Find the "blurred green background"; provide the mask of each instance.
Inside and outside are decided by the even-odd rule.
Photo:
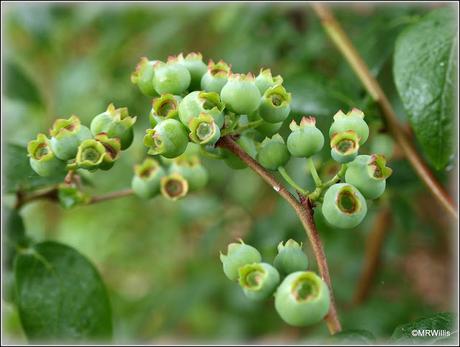
[[[146,156],[141,137],[148,124],[147,116],[152,103],[130,83],[130,75],[141,56],[164,60],[170,55],[198,51],[206,58],[230,62],[235,72],[258,72],[261,67],[269,67],[284,78],[286,87],[293,95],[292,116],[314,115],[325,134],[336,110],[357,107],[365,111],[373,134],[383,130],[379,111],[366,94],[358,80],[327,37],[308,4],[88,4],[17,4],[4,5],[3,21],[3,141],[25,144],[39,132],[46,132],[55,118],[77,114],[86,125],[112,101],[116,106],[128,106],[131,113],[138,116],[135,142],[110,172],[96,172],[87,178],[94,184],[86,191],[97,194],[129,187],[133,165]],[[328,335],[325,323],[304,329],[290,328],[278,317],[271,303],[252,303],[245,298],[237,285],[230,283],[223,274],[218,256],[228,243],[239,237],[260,249],[265,259],[273,260],[278,242],[291,238],[304,242],[304,249],[311,254],[303,229],[290,207],[248,169],[234,171],[221,162],[203,159],[211,174],[207,188],[175,203],[159,198],[146,202],[133,197],[67,210],[47,201],[34,202],[21,210],[29,235],[37,240],[57,240],[76,248],[96,264],[109,290],[113,309],[115,342],[177,343],[191,341],[294,343]],[[340,316],[345,329],[369,329],[379,340],[389,337],[396,326],[427,314],[452,309],[452,234],[447,220],[415,175],[408,163],[396,154],[389,164],[394,170],[384,197],[370,205],[367,219],[355,230],[334,230],[326,225],[319,214],[315,215],[328,258]],[[392,81],[392,54],[398,33],[429,10],[427,6],[405,4],[391,5],[349,4],[334,8],[334,12],[385,89],[402,120],[405,116]],[[353,304],[364,263],[366,243],[375,228],[375,218],[389,205],[390,226],[386,230],[381,262],[367,297],[358,304]],[[4,333],[10,340],[25,341],[14,306],[4,303]],[[311,186],[304,160],[291,160],[288,169],[301,184]],[[319,164],[328,158],[327,149],[317,159]],[[449,172],[437,174],[446,185]]]

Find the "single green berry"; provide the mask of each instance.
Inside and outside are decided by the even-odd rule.
[[[186,196],[189,190],[189,185],[187,180],[181,175],[177,173],[173,173],[168,175],[161,178],[160,183],[160,190],[163,196],[168,199],[174,201],[182,198]]]
[[[220,253],[220,259],[223,265],[223,270],[227,278],[228,278],[232,281],[237,281],[239,277],[239,269],[243,266],[247,264],[260,263],[262,259],[261,255],[257,249],[251,246],[246,244],[240,239],[240,243],[229,243],[227,250],[227,254]]]
[[[142,57],[136,67],[135,71],[131,75],[131,82],[137,85],[139,89],[144,95],[152,97],[158,95],[153,86],[154,70],[154,65],[159,61],[155,60],[151,61],[146,57]]]
[[[366,215],[367,211],[367,207],[366,200],[356,187],[347,183],[337,183],[328,188],[324,196],[323,202],[321,210],[327,222],[334,227],[346,229],[355,227],[360,224]]]
[[[267,122],[272,123],[278,123],[284,121],[288,117],[290,110],[291,94],[286,92],[285,88],[281,85],[275,85],[275,86],[268,88],[264,93],[261,100],[259,108],[259,113],[262,118]]]
[[[186,150],[188,142],[188,136],[183,124],[174,119],[166,119],[158,124],[152,129],[147,129],[144,138],[144,145],[149,148],[148,153],[152,155],[161,155],[167,158],[175,158],[182,154]]]
[[[239,268],[239,283],[243,290],[245,296],[252,300],[258,301],[266,299],[273,294],[280,281],[280,276],[276,268],[267,263],[259,262],[261,263],[252,263],[244,265]]]
[[[140,164],[134,165],[134,175],[132,179],[131,186],[135,194],[140,197],[144,199],[149,199],[159,194],[160,192],[160,184],[161,178],[165,176],[165,171],[160,165],[157,161],[151,158],[147,158]]]
[[[106,152],[104,156],[103,160],[99,167],[100,169],[105,170],[112,168],[115,162],[119,158],[121,151],[121,146],[119,138],[112,138],[108,137],[106,133],[99,133],[93,138],[97,141],[101,143],[104,147]]]
[[[354,186],[361,192],[366,199],[375,199],[379,197],[384,193],[386,185],[386,179],[390,176],[392,172],[391,168],[386,167],[386,160],[384,156],[380,155],[359,155],[349,164],[345,176],[345,182]]]
[[[298,126],[294,120],[289,125],[291,132],[287,139],[287,147],[292,156],[297,157],[310,157],[319,152],[324,147],[324,137],[321,131],[316,126],[316,119],[313,117],[303,117]]]
[[[259,107],[261,96],[260,92],[255,83],[254,76],[250,73],[246,75],[242,74],[231,74],[229,77],[227,82],[222,89],[220,95],[222,100],[230,110],[238,114],[249,114],[255,111]]]
[[[386,159],[390,160],[393,156],[394,151],[395,147],[395,143],[393,139],[390,135],[383,133],[376,135],[372,137],[370,149],[371,153],[381,154],[381,155],[385,156]]]
[[[255,83],[259,90],[262,96],[264,94],[266,90],[277,85],[279,85],[283,83],[283,79],[280,75],[273,77],[270,69],[261,69],[258,76],[256,77],[255,82]]]
[[[103,162],[106,155],[106,149],[102,143],[94,139],[87,139],[80,144],[76,157],[76,164],[78,168],[90,170],[95,170],[99,168]]]
[[[190,132],[190,139],[195,143],[202,145],[212,145],[216,143],[220,137],[220,130],[215,122],[213,117],[206,113],[202,113],[197,117],[192,119],[189,124]]]
[[[154,66],[154,72],[153,83],[155,91],[159,94],[168,94],[180,95],[188,89],[191,81],[191,76],[189,70],[184,65],[180,64],[177,57],[169,57],[167,63],[157,62]]]
[[[27,146],[29,161],[32,168],[37,174],[44,177],[54,175],[60,174],[65,174],[66,170],[66,162],[61,160],[55,156],[50,146],[50,142],[45,134],[41,133],[37,135],[37,139],[29,142]]]
[[[272,123],[264,122],[255,129],[264,137],[270,137],[279,132],[284,122],[274,123]]]
[[[240,135],[236,142],[251,158],[256,158],[257,153],[257,149],[256,144],[252,136],[251,136],[245,132]],[[224,161],[230,168],[238,170],[239,169],[243,169],[248,166],[238,157],[227,149],[223,149],[223,155]]]
[[[114,105],[110,104],[106,111],[94,117],[90,125],[91,131],[94,136],[100,133],[106,133],[109,138],[120,138],[121,150],[127,149],[131,144],[133,140],[133,126],[136,121],[136,117],[129,116],[128,109],[125,107],[116,109]]]
[[[67,119],[57,119],[54,123],[52,129],[50,129],[50,136],[51,134],[50,145],[52,151],[56,157],[62,160],[69,160],[74,158],[81,142],[92,137],[91,132],[87,127],[81,124],[80,120],[77,116],[73,115]]]
[[[334,116],[334,121],[331,126],[329,132],[330,139],[336,134],[341,133],[347,131],[355,131],[359,138],[359,144],[362,145],[366,142],[369,135],[369,128],[367,124],[364,119],[364,113],[358,109],[355,108],[346,114],[344,114],[340,109]]]
[[[359,138],[357,135],[357,133],[351,130],[350,130],[339,133],[336,133],[332,138],[330,143],[331,149],[331,155],[334,160],[340,163],[346,163],[350,162],[354,160],[358,154],[359,148]]]
[[[156,126],[157,124],[166,119],[178,119],[178,112],[179,104],[183,98],[170,94],[164,94],[161,96],[153,99],[151,112],[149,114],[149,120],[152,127]]]
[[[283,320],[287,323],[293,326],[308,326],[319,322],[327,315],[330,305],[330,297],[329,290],[325,282],[317,275],[313,272],[309,271],[299,271],[290,274],[282,281],[275,294],[275,309]]]
[[[189,187],[190,192],[199,190],[203,188],[207,184],[208,178],[208,173],[202,164],[198,156],[195,155],[191,156],[182,156],[178,158],[174,159],[168,170],[172,173],[177,173],[183,176],[187,180]]]
[[[220,93],[225,84],[226,84],[231,73],[231,66],[222,60],[215,64],[213,60],[210,60],[208,64],[206,73],[203,76],[201,82],[201,88],[206,91]]]
[[[89,203],[91,199],[91,197],[80,190],[76,185],[72,184],[63,183],[58,186],[58,200],[61,206],[66,209],[69,209],[79,205],[83,205]]]
[[[178,111],[181,122],[187,127],[189,127],[191,121],[202,113],[208,114],[212,117],[219,128],[223,127],[224,121],[224,106],[218,94],[214,92],[195,91],[195,92],[190,93],[180,102]]]
[[[190,74],[191,78],[189,89],[193,91],[194,90],[200,90],[201,86],[201,81],[203,76],[207,70],[207,65],[203,62],[201,53],[192,52],[188,54],[184,57],[182,53],[178,55],[178,63],[186,67]]]
[[[260,164],[266,169],[274,171],[283,166],[289,161],[290,157],[287,147],[283,139],[279,134],[275,134],[272,138],[265,138],[260,145],[257,154],[257,159]]]
[[[304,271],[308,268],[308,264],[309,264],[307,255],[302,251],[302,243],[298,243],[290,238],[284,245],[282,241],[278,245],[278,253],[274,260],[273,264],[281,273],[286,275],[298,271]]]

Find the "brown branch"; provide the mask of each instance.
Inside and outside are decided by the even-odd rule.
[[[58,191],[57,187],[53,186],[53,187],[33,192],[29,194],[25,194],[24,192],[20,191],[16,191],[16,201],[14,207],[15,209],[19,209],[26,204],[38,200],[43,200],[58,201]]]
[[[24,194],[24,192],[18,191],[16,194],[17,200],[16,198],[15,208],[18,209],[28,203],[39,200],[49,200],[55,202],[59,202],[58,193],[58,187],[54,187],[45,189],[28,194]],[[132,189],[126,189],[124,190],[118,191],[96,196],[91,197],[89,201],[83,205],[88,205],[123,197],[128,196],[133,194]]]
[[[131,189],[127,189],[123,190],[109,193],[103,195],[95,196],[91,197],[91,198],[88,204],[92,204],[123,197],[129,196],[133,194],[133,190]]]
[[[312,207],[308,202],[301,204],[272,174],[267,171],[257,162],[252,158],[229,136],[223,136],[216,145],[227,149],[240,158],[282,197],[292,206],[300,220],[304,228],[312,247],[318,265],[319,271],[322,277],[327,284],[330,290],[331,303],[330,310],[325,319],[331,335],[341,331],[341,325],[337,313],[327,262],[320,239],[313,220],[313,214]]]
[[[364,258],[364,265],[362,273],[359,279],[356,291],[352,301],[352,305],[358,305],[366,299],[372,286],[377,271],[379,266],[382,250],[386,236],[391,224],[391,210],[388,206],[384,206],[379,212],[375,219],[372,230],[367,239]]]
[[[386,121],[389,129],[419,177],[433,195],[450,215],[458,220],[458,213],[451,198],[437,180],[417,152],[408,137],[406,132],[400,123],[391,104],[377,81],[345,32],[326,5],[316,3],[312,5],[317,15],[320,19],[325,30],[331,39],[346,59],[366,89],[373,99],[379,106]]]

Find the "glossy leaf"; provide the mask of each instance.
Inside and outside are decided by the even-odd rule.
[[[54,242],[43,242],[23,252],[17,256],[15,264],[16,298],[21,322],[26,334],[30,340],[37,341],[61,340],[72,341],[93,341],[110,337],[112,332],[111,309],[106,289],[102,280],[95,267],[83,256],[73,248]]]
[[[440,341],[449,338],[453,333],[455,318],[452,313],[439,313],[419,319],[409,323],[398,326],[394,331],[392,336],[392,340],[402,343],[418,343],[422,342],[426,343]],[[430,336],[427,335],[429,332]]]
[[[64,175],[60,174],[48,177],[42,177],[35,173],[30,166],[26,148],[20,145],[14,144],[6,144],[4,152],[4,156],[5,192],[12,193],[21,190],[27,191],[58,183],[63,181]]]
[[[405,30],[397,39],[394,57],[394,68],[393,72],[396,85],[404,106],[408,114],[410,122],[427,158],[436,169],[443,169],[448,163],[454,151],[454,140],[455,88],[457,40],[455,24],[455,13],[451,8],[446,7],[433,11]]]

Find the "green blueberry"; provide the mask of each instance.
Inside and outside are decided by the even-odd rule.
[[[162,177],[160,181],[160,190],[162,195],[169,200],[175,201],[182,198],[186,196],[189,190],[189,186],[188,182],[181,174],[177,173],[172,173]]]
[[[287,324],[300,327],[315,324],[321,321],[327,315],[330,305],[330,299],[329,290],[325,282],[317,275],[313,272],[309,271],[299,271],[290,274],[282,281],[275,294],[275,308],[279,315]]]
[[[257,249],[251,246],[246,244],[240,239],[240,243],[229,243],[226,256],[220,251],[220,259],[223,265],[223,270],[226,277],[233,281],[237,281],[239,278],[239,269],[243,266],[247,264],[259,263],[262,259],[261,255]]]
[[[270,137],[279,132],[284,122],[272,123],[264,122],[256,128],[257,132],[258,132],[264,137]]]
[[[222,60],[215,64],[213,60],[210,60],[208,64],[207,71],[203,76],[201,80],[201,88],[206,91],[220,93],[225,84],[227,83],[229,75],[231,74],[231,66]]]
[[[207,65],[203,62],[201,53],[192,52],[188,54],[184,57],[182,53],[178,55],[178,63],[186,67],[190,74],[191,78],[189,89],[193,91],[194,90],[199,90],[201,86],[201,81],[203,76],[207,70]]]
[[[183,65],[179,63],[179,59],[176,57],[169,57],[167,63],[157,62],[154,66],[154,72],[153,83],[155,91],[159,94],[169,94],[180,95],[188,89],[191,81],[191,76],[189,70]]]
[[[245,132],[240,135],[240,137],[235,141],[251,158],[256,158],[257,153],[257,149],[256,144],[252,136],[251,136]],[[230,168],[238,170],[246,168],[247,166],[241,159],[227,149],[223,149],[223,157],[224,161]]]
[[[106,133],[109,138],[117,138],[120,140],[121,150],[127,149],[131,144],[133,140],[133,126],[136,121],[136,117],[129,116],[128,109],[125,107],[116,109],[114,105],[110,104],[106,111],[94,117],[90,126],[92,134],[95,136],[100,133]]]
[[[316,119],[313,117],[303,117],[298,126],[293,119],[290,125],[291,132],[287,139],[287,147],[291,155],[295,157],[310,157],[319,152],[324,147],[324,137],[321,131],[316,126]]]
[[[160,122],[166,119],[178,119],[178,112],[179,104],[182,99],[180,96],[176,96],[171,94],[164,94],[159,97],[153,99],[151,112],[149,114],[149,120],[152,127],[156,126]]]
[[[331,126],[329,132],[330,139],[336,134],[341,133],[347,131],[354,131],[358,136],[359,140],[359,144],[362,145],[366,142],[369,135],[369,128],[367,124],[364,119],[364,113],[358,109],[355,108],[346,114],[339,110],[334,116],[334,121]]]
[[[276,171],[278,168],[283,166],[289,161],[290,157],[287,147],[283,139],[279,134],[275,134],[272,138],[267,138],[261,143],[257,153],[257,159],[260,164],[266,169]]]
[[[197,118],[193,118],[189,123],[190,133],[190,139],[195,143],[202,145],[213,145],[219,140],[220,136],[220,130],[215,122],[213,117],[205,113],[201,113]]]
[[[308,268],[308,264],[309,264],[307,255],[302,251],[302,243],[298,243],[290,238],[286,243],[280,242],[278,245],[278,253],[274,260],[273,264],[279,271],[281,273],[286,275],[298,271],[304,271]]]
[[[203,188],[207,184],[208,178],[208,173],[197,155],[191,156],[182,156],[178,158],[174,159],[168,170],[172,173],[177,173],[183,176],[187,180],[189,187],[190,192],[196,191]]]
[[[66,170],[66,162],[61,160],[55,156],[50,146],[50,142],[45,134],[41,133],[37,135],[37,139],[29,142],[27,146],[29,161],[32,168],[38,175],[45,177],[58,174],[65,174]]]
[[[132,179],[131,186],[135,194],[139,197],[144,199],[148,199],[152,198],[160,193],[160,184],[161,178],[166,175],[165,170],[160,166],[159,162],[151,158],[147,158],[140,164],[134,165],[134,175]]]
[[[346,163],[350,162],[354,160],[358,154],[359,148],[359,138],[355,131],[350,130],[339,133],[336,133],[332,138],[330,143],[331,149],[331,155],[334,160],[340,163]]]
[[[255,83],[253,75],[250,73],[246,75],[242,74],[231,74],[229,77],[227,82],[222,89],[220,95],[222,100],[230,110],[238,114],[249,114],[258,109],[260,102],[261,96],[260,92]]]
[[[220,129],[224,123],[224,106],[218,94],[214,92],[195,91],[195,92],[190,93],[180,102],[178,111],[181,122],[187,127],[189,127],[192,120],[203,113],[210,115]]]
[[[188,136],[183,124],[174,119],[166,119],[158,124],[152,129],[147,129],[144,138],[144,145],[149,148],[148,153],[152,155],[161,155],[167,158],[175,158],[185,152],[188,142]]]
[[[106,155],[106,149],[102,143],[94,139],[87,139],[80,144],[76,157],[76,164],[78,168],[80,168],[92,171],[99,168],[103,162]]]
[[[266,299],[272,295],[280,281],[280,276],[276,268],[267,263],[259,262],[255,263],[249,263],[239,268],[239,284],[243,290],[245,296],[254,301],[260,301]]]
[[[259,114],[266,122],[273,123],[278,123],[284,121],[288,117],[290,110],[291,94],[286,92],[285,88],[281,85],[276,85],[269,88],[263,93],[259,107]]]
[[[261,69],[258,76],[257,77],[256,76],[255,83],[259,90],[262,96],[264,94],[266,90],[276,85],[279,85],[283,83],[283,79],[280,75],[273,77],[270,69]]]
[[[106,133],[99,133],[93,138],[104,146],[105,150],[105,154],[102,162],[99,167],[100,169],[105,170],[112,168],[115,162],[119,158],[121,151],[121,146],[119,138],[112,138],[108,137]]]
[[[331,225],[338,228],[345,229],[353,228],[360,224],[366,215],[367,211],[367,207],[366,200],[356,187],[347,183],[337,183],[328,188],[324,196],[323,202],[321,210],[326,221]]]
[[[385,156],[386,159],[391,159],[393,155],[395,147],[395,143],[393,139],[390,135],[383,133],[373,136],[372,139],[370,149],[371,153],[381,154],[381,155]]]
[[[358,189],[366,199],[376,199],[382,195],[385,190],[386,184],[386,179],[391,175],[392,171],[390,168],[386,167],[386,160],[384,156],[380,155],[359,155],[349,164],[345,176],[345,181]]]
[[[154,65],[159,61],[155,60],[151,61],[146,57],[142,57],[136,67],[135,71],[131,75],[131,82],[137,85],[139,89],[144,95],[152,97],[158,95],[153,86],[154,70]]]
[[[85,126],[81,124],[80,120],[77,116],[73,115],[67,119],[57,119],[54,123],[52,128],[50,131],[51,138],[49,143],[52,151],[56,157],[62,160],[69,160],[74,158],[81,142],[92,137],[90,130]]]

